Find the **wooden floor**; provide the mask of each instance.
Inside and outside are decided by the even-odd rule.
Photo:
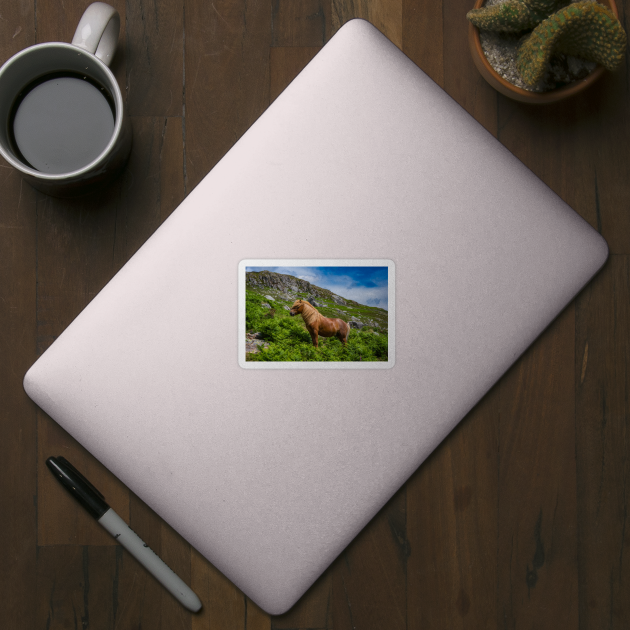
[[[9,630],[126,629],[170,630],[373,629],[535,628],[630,629],[630,349],[630,72],[626,61],[619,74],[607,76],[588,93],[564,104],[535,108],[499,97],[479,76],[468,54],[465,15],[473,0],[169,0],[115,0],[122,19],[121,47],[112,67],[126,96],[134,132],[133,153],[124,175],[103,194],[70,202],[39,195],[2,161],[0,169],[0,626]],[[371,21],[607,239],[612,254],[602,271],[445,441],[289,613],[270,618],[223,577],[27,398],[20,384],[27,369],[168,216],[344,22],[357,15]],[[88,475],[123,517],[199,593],[205,607],[199,615],[190,615],[68,498],[60,495],[43,463],[51,454],[64,454]],[[0,63],[29,44],[54,40],[69,41],[86,3],[75,0],[0,0]],[[630,10],[630,0],[619,4],[622,21]]]

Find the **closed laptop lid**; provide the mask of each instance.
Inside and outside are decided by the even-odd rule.
[[[263,609],[277,615],[293,604],[495,382],[601,267],[608,254],[606,241],[378,31],[362,20],[348,22],[25,375],[27,394]],[[247,269],[343,266],[386,268],[388,281],[389,356],[366,367],[360,361],[311,367],[307,362],[276,362],[275,369],[258,369],[243,355],[245,286]]]

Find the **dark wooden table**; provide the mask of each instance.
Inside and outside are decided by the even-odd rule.
[[[468,53],[465,14],[472,0],[129,0],[114,1],[122,18],[121,44],[113,68],[126,98],[134,132],[133,152],[124,175],[104,193],[73,201],[56,200],[34,191],[5,162],[0,162],[0,625],[10,630],[123,629],[261,630],[284,629],[567,628],[630,628],[630,335],[630,72],[626,63],[617,74],[606,76],[588,93],[561,104],[537,107],[515,103],[495,93],[479,76]],[[345,21],[356,16],[368,18],[607,239],[612,255],[602,271],[468,416],[288,614],[270,618],[242,594],[27,398],[21,386],[24,372],[146,240]],[[43,463],[50,454],[65,454],[102,489],[115,509],[197,592],[205,605],[200,615],[189,614],[57,487]],[[0,0],[0,63],[29,44],[70,40],[87,1]],[[630,9],[630,0],[619,5],[622,22]]]

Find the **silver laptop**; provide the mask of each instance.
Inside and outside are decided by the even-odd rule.
[[[359,19],[347,23],[25,375],[27,394],[264,610],[276,615],[289,609],[465,415],[603,265],[609,253],[604,239],[370,24]],[[297,304],[311,313],[305,303],[329,320],[344,320],[348,336],[318,334],[317,344]]]

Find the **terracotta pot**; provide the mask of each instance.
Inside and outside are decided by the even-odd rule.
[[[586,78],[556,89],[541,93],[528,91],[514,85],[499,75],[489,63],[482,49],[478,28],[469,22],[468,27],[469,45],[473,60],[477,68],[483,77],[492,87],[505,96],[518,101],[541,104],[554,102],[565,99],[586,89],[600,78],[605,70],[602,66],[597,66]],[[601,5],[608,6],[618,19],[618,12],[614,0],[600,0]],[[485,0],[476,0],[474,7],[476,9],[483,7]]]

